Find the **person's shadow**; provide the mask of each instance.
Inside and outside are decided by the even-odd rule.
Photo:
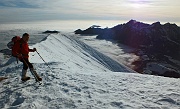
[[[16,58],[12,56],[11,55],[11,50],[9,49],[2,49],[4,50],[0,50],[0,53],[4,53],[2,54],[7,57],[8,58],[9,58],[7,62],[4,64],[0,64],[0,67],[3,67],[11,64],[11,63],[16,61]]]
[[[11,55],[11,50],[9,49],[2,49],[1,51],[0,49],[0,53],[3,53],[5,55]]]

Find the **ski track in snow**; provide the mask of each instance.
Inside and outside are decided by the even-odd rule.
[[[36,47],[38,51],[51,68],[53,72],[44,63],[36,53],[31,53],[30,62],[33,62],[36,69],[38,73],[43,77],[43,83],[40,87],[35,81],[28,70],[28,74],[33,78],[31,80],[24,83],[21,82],[20,77],[20,73],[22,68],[22,64],[16,64],[15,60],[11,59],[0,69],[0,74],[6,75],[10,78],[0,83],[0,108],[19,109],[61,109],[59,108],[68,109],[136,109],[142,109],[146,108],[151,109],[180,109],[180,79],[168,78],[156,76],[148,75],[143,75],[135,73],[132,73],[133,71],[123,66],[122,66],[106,56],[98,52],[85,44],[81,42],[76,39],[72,38],[65,34],[49,35],[46,40],[32,46],[32,47]]]

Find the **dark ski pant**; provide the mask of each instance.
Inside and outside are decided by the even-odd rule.
[[[25,58],[20,60],[23,64],[23,69],[26,70],[27,70],[29,66],[30,70],[32,67],[33,69],[33,67],[32,63],[30,63],[28,58]]]

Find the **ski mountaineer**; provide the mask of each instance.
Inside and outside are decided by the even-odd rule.
[[[35,52],[36,50],[36,48],[30,49],[29,48],[28,42],[29,38],[29,34],[28,33],[24,33],[21,39],[17,41],[14,45],[12,49],[12,55],[16,57],[23,63],[23,67],[22,71],[21,78],[22,81],[26,81],[30,79],[30,77],[26,76],[27,70],[29,66],[29,68],[33,76],[37,76],[35,77],[36,79],[36,81],[42,81],[42,79],[37,73],[33,67],[32,63],[29,62],[29,52]]]

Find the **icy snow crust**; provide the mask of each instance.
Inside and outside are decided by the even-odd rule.
[[[21,83],[20,77],[20,73],[22,68],[22,64],[16,64],[15,60],[12,58],[7,62],[3,64],[5,65],[0,70],[0,75],[6,75],[10,78],[0,83],[0,108],[35,109],[57,109],[61,108],[68,109],[114,109],[118,108],[131,109],[142,109],[146,108],[153,109],[163,108],[172,109],[179,109],[180,105],[180,79],[168,78],[161,77],[149,75],[144,75],[138,74],[124,66],[119,64],[115,61],[100,53],[83,43],[65,34],[60,33],[60,34],[48,36],[46,40],[42,41],[42,42],[32,46],[31,48],[36,47],[38,51],[51,68],[52,72],[36,53],[31,53],[30,60],[34,65],[38,73],[43,77],[43,83],[40,87],[35,81],[29,71],[28,74],[32,79],[25,83]]]

